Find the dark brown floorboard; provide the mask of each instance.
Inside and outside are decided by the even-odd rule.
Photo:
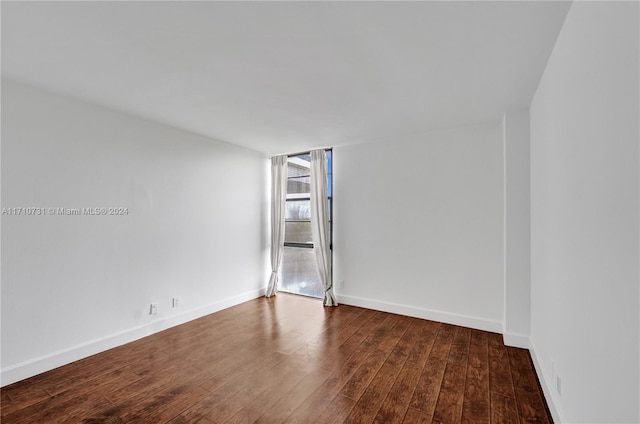
[[[5,387],[1,389],[0,419],[2,423],[199,423],[203,424],[242,423],[482,423],[552,423],[527,350],[506,347],[498,334],[343,305],[328,309],[316,300],[279,293],[275,299],[259,298]]]

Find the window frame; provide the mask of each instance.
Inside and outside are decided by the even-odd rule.
[[[330,171],[331,177],[329,180],[328,194],[327,198],[329,202],[330,210],[329,209],[330,241],[330,250],[332,253],[333,233],[333,155],[332,148],[325,148],[325,152],[331,152],[331,164]],[[292,242],[286,240],[286,222],[311,222],[311,220],[287,220],[285,217],[285,236],[284,247],[310,248],[314,248],[314,244],[313,241],[304,243],[300,242]],[[289,193],[286,194],[285,204],[289,201],[310,201],[310,196],[297,196],[293,198],[288,198]],[[301,152],[287,155],[288,158],[300,156],[310,155],[311,151]],[[301,177],[299,175],[294,177],[287,177],[287,187],[290,179]],[[295,195],[296,193],[290,193]]]

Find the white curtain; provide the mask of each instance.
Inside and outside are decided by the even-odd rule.
[[[311,183],[310,198],[312,237],[320,278],[324,288],[324,297],[323,302],[325,306],[337,306],[337,302],[334,295],[333,290],[331,267],[330,233],[329,222],[329,214],[327,186],[327,168],[326,153],[324,149],[311,151]]]
[[[282,259],[284,247],[285,223],[285,204],[287,188],[287,155],[277,156],[271,158],[272,164],[271,175],[272,177],[271,186],[271,263],[272,271],[266,291],[266,298],[276,294],[278,286],[278,272]]]

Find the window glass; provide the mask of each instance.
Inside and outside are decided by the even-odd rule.
[[[286,292],[321,298],[323,297],[324,291],[318,274],[314,249],[290,247],[285,246],[283,256],[281,272],[282,276],[282,280],[280,290]]]
[[[285,232],[288,236],[287,237],[287,241],[291,243],[312,243],[311,222],[290,222],[285,222]],[[311,248],[306,250],[312,250]]]
[[[311,231],[310,196],[310,166],[311,156],[307,154],[289,156],[287,171],[287,193],[285,207],[285,245],[281,268],[281,291],[323,298],[324,291],[319,279]],[[327,177],[329,204],[329,218],[331,222],[332,151],[327,150]]]

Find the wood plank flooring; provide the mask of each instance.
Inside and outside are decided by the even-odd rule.
[[[281,294],[273,299],[259,298],[8,386],[1,389],[0,415],[2,423],[219,423],[498,423],[551,422],[528,351],[504,346],[501,335],[451,325],[342,305],[336,308],[324,308],[319,300]]]

